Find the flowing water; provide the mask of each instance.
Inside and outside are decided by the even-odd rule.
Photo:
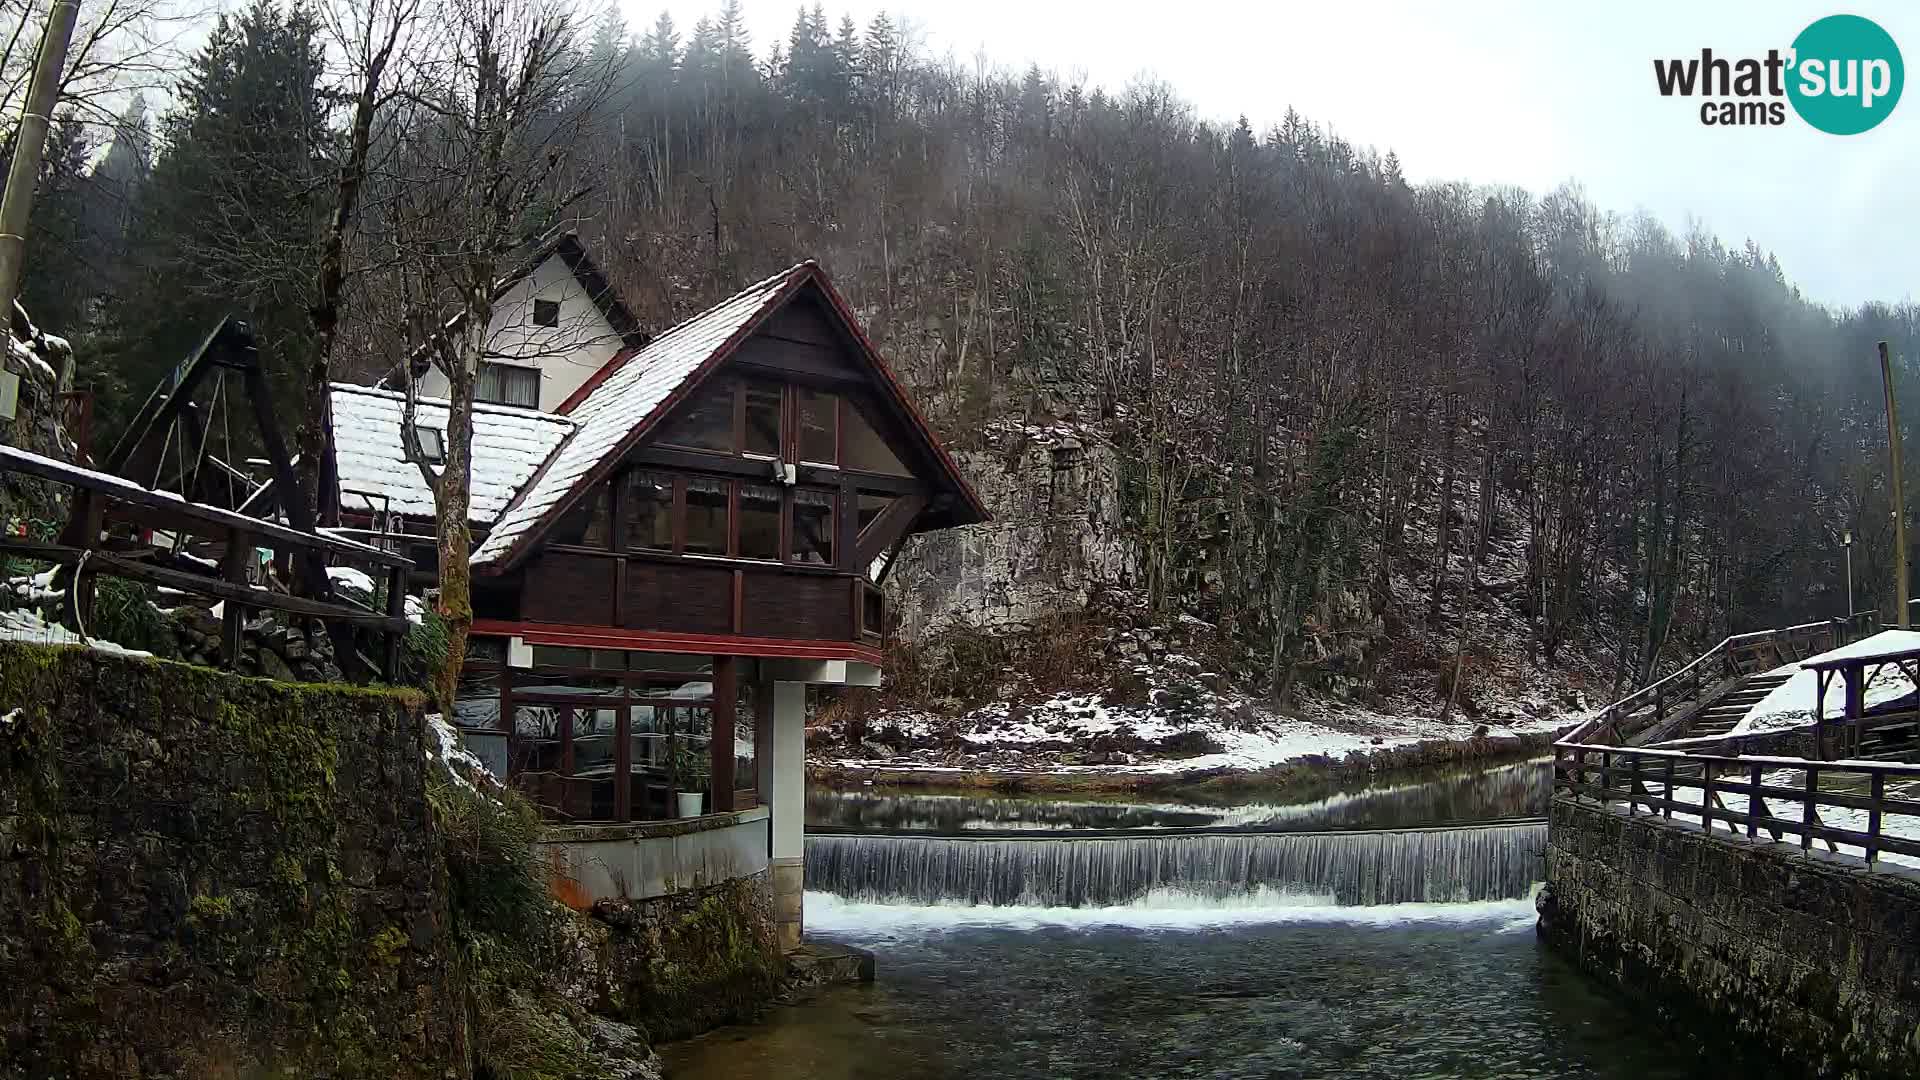
[[[808,936],[870,949],[879,957],[876,983],[831,989],[762,1021],[665,1048],[670,1077],[859,1080],[887,1078],[1195,1077],[1671,1080],[1717,1076],[1694,1049],[1661,1037],[1646,1016],[1606,992],[1536,943],[1532,902],[1545,826],[1516,822],[1436,828],[1417,808],[1474,809],[1466,792],[1546,785],[1537,765],[1287,802],[1098,804],[1098,835],[1018,835],[1018,825],[1055,830],[1064,800],[1025,800],[1026,817],[1000,799],[940,817],[942,837],[880,832],[808,837]],[[863,802],[862,814],[892,831],[928,817],[922,795]],[[1351,807],[1376,827],[1381,813],[1401,814],[1400,829],[1327,832]],[[1511,791],[1477,807],[1482,818],[1513,818]],[[1206,831],[1171,814],[1213,814]]]
[[[919,836],[813,836],[806,845],[806,879],[810,888],[847,898],[900,903],[1087,907],[1130,904],[1159,890],[1178,890],[1203,897],[1224,898],[1261,891],[1307,896],[1342,905],[1460,902],[1524,897],[1539,875],[1547,828],[1541,823],[1386,831],[1261,834],[1240,832],[1161,835],[1103,835],[1098,838],[954,838]]]

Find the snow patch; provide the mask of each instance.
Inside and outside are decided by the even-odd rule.
[[[153,653],[128,648],[113,642],[96,638],[89,641],[60,624],[48,622],[35,612],[23,610],[0,611],[0,640],[12,640],[47,645],[64,645],[88,647],[105,654],[151,659]]]
[[[426,756],[430,764],[441,764],[457,784],[471,791],[481,792],[475,781],[484,777],[490,786],[496,788],[501,786],[499,781],[481,760],[464,746],[457,731],[438,713],[429,713],[424,716],[432,737],[426,747]]]
[[[370,596],[375,592],[375,584],[370,575],[356,568],[341,566],[327,568],[327,575],[335,585],[359,590]]]

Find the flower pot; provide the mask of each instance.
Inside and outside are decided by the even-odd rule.
[[[702,812],[704,792],[681,792],[677,794],[679,816],[684,818],[700,816]]]

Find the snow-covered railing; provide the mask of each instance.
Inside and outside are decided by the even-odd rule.
[[[1554,780],[1556,792],[1603,805],[1624,804],[1628,815],[1647,813],[1755,839],[1763,832],[1776,841],[1795,836],[1804,851],[1821,842],[1831,852],[1863,858],[1870,867],[1886,854],[1896,861],[1920,866],[1920,800],[1908,796],[1920,795],[1920,764],[1874,761],[1815,761],[1794,757],[1720,755],[1648,748],[1574,745],[1563,742],[1555,747]]]
[[[328,623],[367,627],[385,635],[384,670],[389,682],[397,676],[400,643],[412,627],[404,612],[406,579],[412,564],[409,558],[343,537],[295,529],[281,523],[191,501],[170,492],[151,490],[120,477],[33,454],[20,448],[0,445],[0,472],[33,477],[74,488],[72,520],[58,542],[0,536],[0,554],[67,567],[65,593],[75,626],[83,635],[92,607],[93,580],[102,573],[210,598],[223,603],[222,654],[230,664],[240,656],[243,629],[250,610],[271,609]],[[327,599],[294,596],[250,584],[245,570],[256,544],[367,564],[385,572],[387,580],[386,612],[378,613]],[[113,518],[213,539],[225,548],[216,576],[155,562],[153,549],[103,539],[110,513]]]
[[[1698,704],[1712,687],[1732,677],[1790,662],[1839,645],[1877,624],[1877,613],[1869,611],[1838,619],[1728,636],[1684,666],[1606,706],[1564,738],[1563,743],[1594,745],[1620,745],[1633,733],[1659,723],[1688,705]]]

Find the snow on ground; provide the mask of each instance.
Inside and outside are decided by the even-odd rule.
[[[1817,808],[1819,823],[1827,827],[1865,833],[1869,824],[1868,811],[1846,807],[1822,806]],[[1920,817],[1887,810],[1882,814],[1881,831],[1883,835],[1920,842]],[[1744,782],[1744,778],[1727,777],[1719,780],[1717,811],[1744,817],[1749,808],[1749,796],[1734,790],[1725,790],[1726,785]],[[1800,790],[1805,785],[1805,769],[1777,768],[1762,775],[1762,786]],[[1908,778],[1891,777],[1886,785],[1886,796],[1895,799],[1920,800],[1920,777]],[[1802,812],[1799,803],[1763,799],[1768,810],[1798,824]],[[1814,850],[1864,858],[1864,849],[1848,844],[1830,845],[1825,841],[1815,841]],[[1675,787],[1669,796],[1672,800],[1697,806],[1702,803],[1702,792],[1697,788]],[[1920,858],[1883,852],[1877,856],[1879,861],[1920,869]],[[1835,786],[1835,773],[1823,773],[1821,788],[1830,792],[1846,790],[1854,794],[1865,794],[1864,784],[1849,788]],[[1745,836],[1745,821],[1729,822],[1715,817],[1713,828]],[[1675,811],[1673,820],[1699,824],[1701,815]],[[1785,834],[1775,842],[1800,847],[1801,839],[1795,834]],[[1652,778],[1643,783],[1650,793],[1659,794],[1662,784]],[[1763,823],[1757,837],[1762,840],[1772,839]],[[1826,762],[1828,766],[1849,764],[1845,762]],[[1886,764],[1882,762],[1865,762],[1856,764]]]
[[[1874,657],[1920,647],[1920,632],[1887,631],[1802,661],[1777,668],[1774,672],[1793,672],[1788,679],[1751,708],[1730,733],[1743,735],[1813,724],[1816,706],[1821,706],[1825,716],[1831,718],[1845,715],[1845,689],[1843,679],[1831,677],[1823,702],[1820,698],[1817,673],[1804,665],[1808,662],[1849,658]],[[1914,682],[1896,665],[1886,665],[1876,669],[1870,667],[1864,693],[1865,705],[1870,708],[1905,697],[1916,689]]]
[[[356,568],[341,566],[327,568],[328,577],[335,585],[348,587],[365,593],[370,597],[375,593],[375,584],[370,575]]]
[[[1176,709],[1109,705],[1090,695],[1060,694],[1029,707],[997,702],[948,719],[920,712],[893,716],[888,723],[911,742],[938,741],[947,752],[858,757],[833,762],[853,767],[966,768],[1040,767],[1060,772],[1173,773],[1215,769],[1258,770],[1312,756],[1337,757],[1431,740],[1469,738],[1481,726],[1462,718],[1443,725],[1431,717],[1386,715],[1329,703],[1309,702],[1298,716],[1282,716],[1237,700],[1212,700]],[[1564,717],[1526,718],[1486,728],[1484,734],[1500,736],[1549,731],[1567,723]],[[1103,759],[1100,763],[1060,763],[1063,752],[1093,751]],[[1179,757],[1181,737],[1219,749]]]
[[[13,640],[48,645],[68,645],[90,647],[100,652],[131,657],[152,657],[150,652],[130,649],[112,642],[96,638],[89,641],[58,623],[48,623],[35,612],[26,610],[0,611],[0,640]]]
[[[38,605],[56,602],[64,599],[65,593],[52,587],[53,579],[60,568],[56,566],[37,574],[17,576],[6,580],[6,590],[15,600],[32,605]]]
[[[498,786],[498,781],[480,758],[466,748],[455,728],[438,713],[429,713],[424,716],[432,738],[426,746],[426,755],[430,764],[437,763],[443,764],[455,782],[470,790],[477,790],[473,778],[485,777]]]

